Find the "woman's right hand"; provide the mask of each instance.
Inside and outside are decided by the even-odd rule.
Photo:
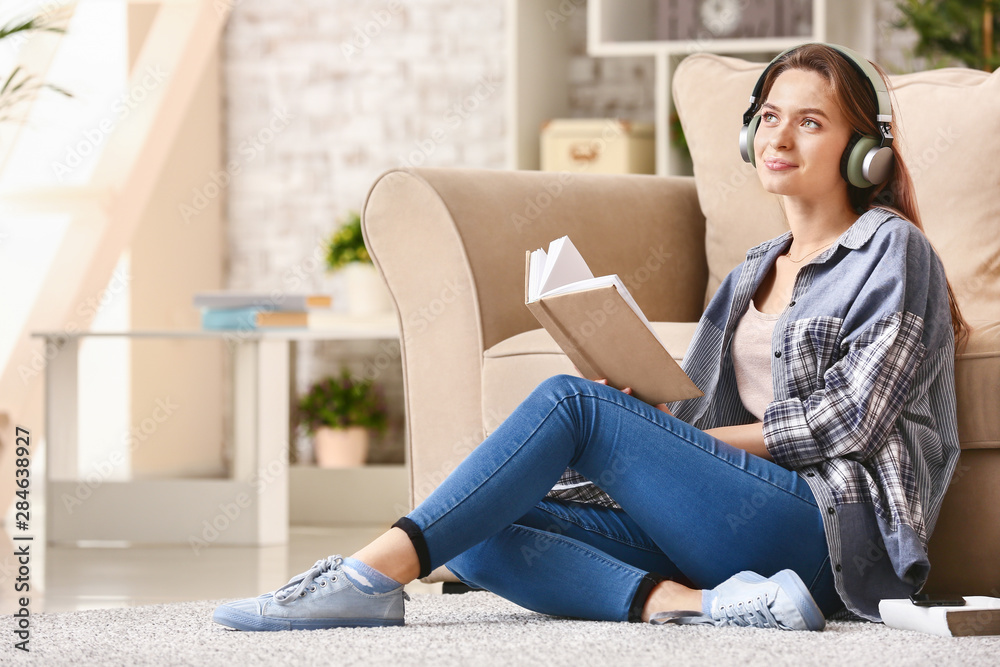
[[[632,388],[627,386],[620,390],[626,394],[632,396]],[[594,381],[601,384],[608,385],[608,382],[606,378],[601,378]]]
[[[667,414],[672,416],[671,412],[665,402],[660,404],[656,404],[654,407],[663,412]],[[626,394],[632,396],[632,391],[631,387],[624,387],[621,391]],[[601,384],[607,385],[608,383],[607,378],[602,378],[595,381]]]

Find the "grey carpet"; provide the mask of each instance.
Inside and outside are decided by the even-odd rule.
[[[5,615],[0,623],[4,645],[0,650],[0,663],[52,665],[240,665],[444,665],[571,665],[577,667],[631,665],[827,665],[836,664],[933,665],[1000,665],[1000,637],[942,638],[891,629],[879,624],[834,621],[821,633],[798,633],[742,628],[674,627],[561,619],[532,613],[487,592],[475,592],[462,595],[415,595],[407,607],[406,627],[263,633],[246,633],[227,630],[211,622],[210,615],[217,603],[210,601],[64,613],[41,613],[34,615],[29,655],[13,649],[13,618]]]

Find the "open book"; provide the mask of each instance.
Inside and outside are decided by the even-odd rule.
[[[619,277],[615,274],[595,277],[570,239],[564,236],[550,243],[548,252],[541,249],[526,253],[525,301],[528,308],[559,345],[585,378],[594,379],[606,378],[609,385],[618,388],[631,387],[633,396],[654,405],[703,395],[666,349]]]

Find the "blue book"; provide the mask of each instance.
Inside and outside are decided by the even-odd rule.
[[[209,330],[257,330],[257,312],[270,309],[258,307],[249,307],[245,308],[202,308],[202,328]]]

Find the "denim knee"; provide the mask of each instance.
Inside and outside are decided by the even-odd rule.
[[[568,374],[559,374],[547,378],[537,385],[532,394],[536,396],[545,397],[555,403],[564,398],[580,394],[582,390],[589,388],[594,383],[590,380]]]

